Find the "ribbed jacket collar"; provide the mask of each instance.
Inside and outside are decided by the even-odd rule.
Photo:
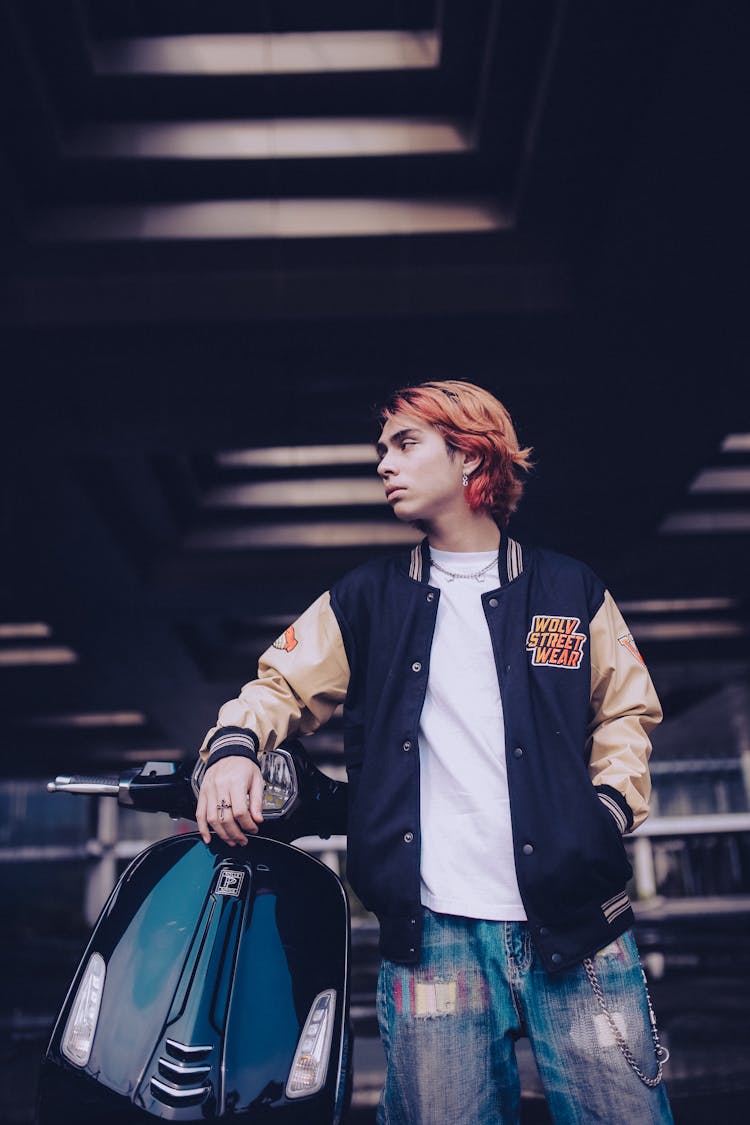
[[[505,534],[501,534],[498,556],[498,567],[501,587],[506,585],[521,574],[524,568],[524,553],[520,544]],[[428,538],[424,537],[421,541],[412,548],[409,558],[409,577],[422,584],[428,584],[431,564]]]

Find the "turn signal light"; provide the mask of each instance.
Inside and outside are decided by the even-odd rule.
[[[61,1043],[62,1052],[75,1066],[84,1067],[88,1063],[98,1020],[106,972],[105,962],[100,954],[94,953],[90,958],[76,993],[66,1024]]]
[[[286,1096],[291,1099],[305,1097],[315,1094],[322,1088],[326,1080],[332,1037],[335,1010],[336,990],[330,989],[319,994],[313,1002],[300,1037],[286,1086]]]

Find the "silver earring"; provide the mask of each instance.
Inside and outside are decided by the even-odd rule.
[[[462,483],[463,487],[467,486],[469,482],[469,478],[466,472],[465,471],[462,475]]]

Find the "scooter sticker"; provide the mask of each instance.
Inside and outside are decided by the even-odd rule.
[[[580,624],[580,618],[574,617],[551,615],[534,615],[526,640],[526,648],[532,655],[532,666],[553,666],[577,670],[581,665],[587,635],[576,631]]]
[[[218,895],[239,897],[245,876],[245,872],[241,870],[229,868],[222,868],[219,873],[219,877],[216,885],[215,892]]]

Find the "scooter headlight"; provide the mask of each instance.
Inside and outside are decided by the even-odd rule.
[[[336,990],[330,989],[318,994],[311,1007],[300,1038],[286,1085],[286,1096],[291,1099],[310,1096],[318,1092],[325,1083],[331,1046],[335,1010]]]
[[[297,802],[298,786],[297,777],[292,757],[289,752],[281,748],[275,750],[266,752],[261,759],[261,770],[265,786],[262,809],[264,819],[269,820],[278,818],[287,814]]]
[[[78,988],[67,1020],[61,1043],[61,1049],[66,1058],[77,1066],[82,1067],[88,1063],[98,1019],[106,972],[105,962],[100,954],[92,953]]]

